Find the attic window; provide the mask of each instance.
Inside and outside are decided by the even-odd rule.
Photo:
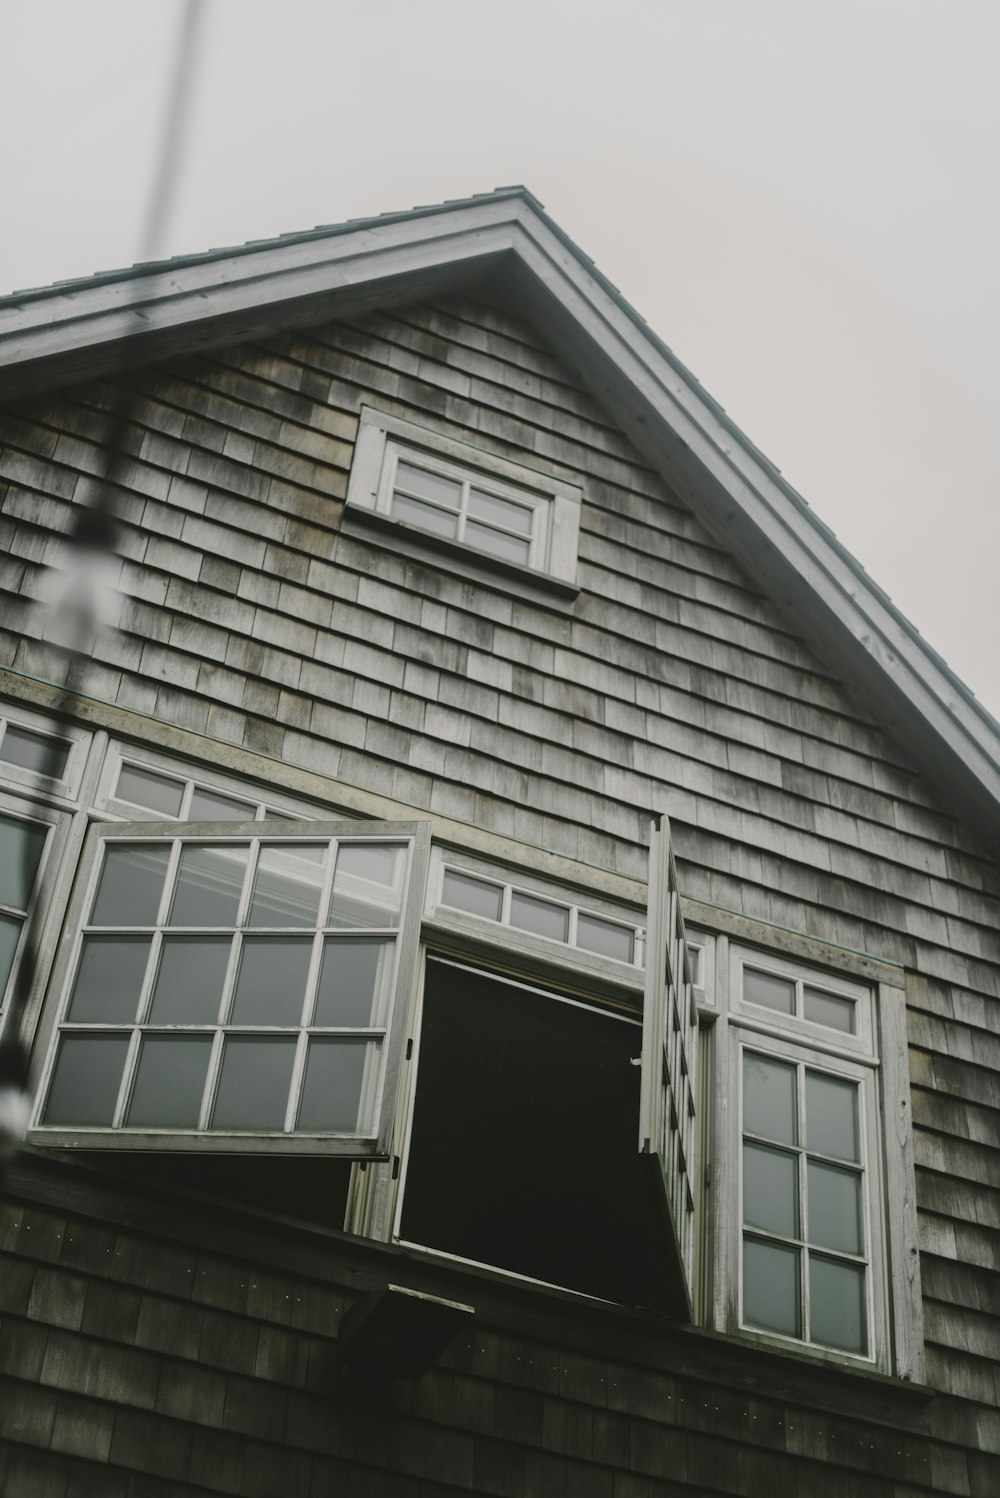
[[[497,570],[507,577],[575,592],[580,490],[546,474],[392,416],[364,408],[347,497],[348,513],[391,529],[399,541],[437,561],[445,554],[495,580]]]

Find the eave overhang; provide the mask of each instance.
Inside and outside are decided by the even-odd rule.
[[[839,675],[994,856],[1000,856],[1000,728],[800,498],[734,425],[611,285],[521,187],[466,200],[105,275],[0,300],[0,401],[8,402],[136,365],[427,296],[499,274],[530,316],[667,483],[739,562],[832,671]]]

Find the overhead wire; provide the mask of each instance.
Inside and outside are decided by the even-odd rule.
[[[85,500],[77,509],[69,536],[64,568],[51,569],[49,616],[40,632],[55,644],[63,663],[59,694],[52,711],[56,724],[72,724],[74,699],[84,689],[91,652],[102,621],[101,597],[103,580],[113,566],[118,545],[130,456],[127,445],[140,399],[125,383],[110,382],[110,420],[101,446],[99,471],[88,479]],[[140,241],[139,264],[162,257],[165,232],[176,199],[194,87],[198,51],[208,0],[184,0]],[[24,1136],[31,1103],[29,1094],[30,1050],[23,1023],[41,968],[42,913],[45,906],[47,874],[42,874],[27,904],[24,941],[0,1043],[0,1166]],[[38,767],[44,785],[54,786],[60,778],[65,742],[51,736]],[[130,279],[131,300],[125,304],[124,350],[130,332],[146,327],[142,314],[143,278]],[[21,871],[22,885],[30,893],[37,872],[30,838],[24,840]]]

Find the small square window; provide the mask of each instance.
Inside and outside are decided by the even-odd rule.
[[[553,477],[405,421],[364,408],[347,497],[349,510],[384,524],[417,547],[466,559],[466,565],[560,585],[575,592],[581,491]]]

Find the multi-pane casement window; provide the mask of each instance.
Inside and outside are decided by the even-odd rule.
[[[187,823],[164,828],[146,823],[92,827],[82,869],[71,943],[55,981],[59,1007],[36,1117],[37,1138],[83,1146],[241,1151],[258,1149],[370,1156],[385,1154],[399,1059],[401,1020],[415,976],[419,918],[428,844],[426,824],[266,824]]]
[[[575,583],[581,491],[557,478],[395,417],[364,408],[347,497],[347,508],[427,538],[433,545],[490,565],[572,587]]]
[[[873,995],[869,987],[760,952],[734,947],[730,955],[729,1090],[732,1111],[730,1175],[737,1187],[738,1219],[730,1228],[737,1240],[733,1266],[739,1279],[733,1297],[739,1326],[758,1335],[804,1343],[815,1349],[872,1361],[883,1359],[886,1342],[883,1213],[878,1124],[878,1063],[873,1036]]]

